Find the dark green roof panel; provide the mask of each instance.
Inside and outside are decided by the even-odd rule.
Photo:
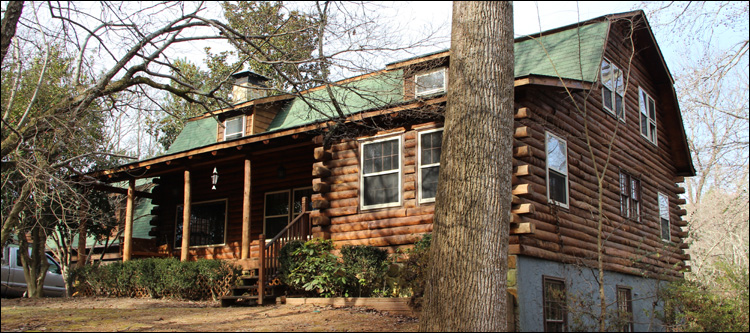
[[[515,77],[524,77],[530,75],[537,75],[587,81],[591,82],[596,81],[607,35],[609,21],[603,21],[546,35],[542,34],[542,38],[536,37],[523,40],[515,43]]]
[[[168,154],[184,151],[203,146],[216,143],[217,124],[216,120],[212,117],[205,118],[187,122],[182,130],[165,154]]]

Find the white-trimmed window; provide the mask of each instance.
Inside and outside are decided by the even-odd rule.
[[[547,192],[549,202],[557,204],[565,208],[569,208],[569,199],[567,157],[567,144],[565,140],[549,132],[546,132],[546,139],[545,143],[546,155]]]
[[[418,158],[419,164],[419,199],[420,203],[429,202],[434,202],[436,197],[439,171],[442,140],[443,128],[420,132],[419,135],[419,154]]]
[[[189,247],[220,245],[225,244],[227,216],[227,199],[191,203],[191,213],[189,225],[190,230]],[[178,205],[176,211],[175,236],[175,248],[181,248],[182,244],[183,230],[183,209],[184,205]]]
[[[601,67],[602,98],[604,109],[610,112],[623,122],[625,121],[624,102],[623,96],[625,91],[623,73],[617,66],[605,58],[602,60]]]
[[[658,194],[659,216],[660,222],[661,236],[662,240],[669,241],[671,240],[671,235],[669,207],[669,200],[668,196],[660,192]]]
[[[244,136],[245,122],[245,115],[234,117],[224,120],[224,141],[240,138]]]
[[[393,137],[366,142],[361,143],[361,162],[362,168],[360,184],[361,184],[360,202],[362,209],[368,209],[398,206],[401,202],[401,136]]]
[[[442,92],[446,91],[447,81],[446,69],[444,67],[429,72],[415,75],[415,95],[418,97]]]
[[[641,135],[656,146],[657,144],[656,110],[654,99],[639,86],[639,98],[640,120]]]

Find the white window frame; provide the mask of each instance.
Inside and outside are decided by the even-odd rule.
[[[658,192],[657,200],[657,204],[659,208],[659,221],[660,236],[663,241],[667,242],[671,241],[671,222],[669,210],[670,210],[669,203],[669,196],[661,192]],[[664,238],[664,232],[662,223],[662,219],[667,219],[667,238]]]
[[[447,87],[447,72],[445,66],[437,69],[418,74],[415,75],[414,80],[414,85],[415,97],[420,97],[429,95],[437,93],[445,92]],[[443,72],[443,85],[444,86],[425,91],[419,92],[419,86],[418,82],[420,77],[431,75],[438,72]]]
[[[425,168],[436,167],[440,167],[440,162],[423,165],[422,162],[422,136],[426,134],[430,134],[436,132],[442,132],[443,128],[434,129],[418,132],[418,150],[417,154],[418,166],[418,191],[419,203],[428,203],[435,202],[436,197],[430,198],[423,198],[422,191],[422,170]]]
[[[226,246],[228,227],[228,201],[227,197],[222,199],[211,200],[195,202],[191,202],[191,213],[192,211],[192,206],[197,205],[203,204],[223,201],[225,203],[224,222],[224,229],[223,242],[218,244],[197,245],[193,246],[187,246],[190,248],[204,248],[222,246]],[[180,204],[176,206],[176,212],[175,217],[176,223],[179,223],[184,226],[184,212],[183,210],[184,204]],[[182,243],[180,240],[179,244],[174,244],[174,249],[182,249]],[[176,243],[177,237],[177,224],[174,228],[175,234],[174,242]]]
[[[567,152],[567,141],[560,137],[546,130],[545,143],[545,161],[547,196],[549,203],[552,203],[564,208],[569,208],[570,201],[569,188],[569,164],[569,160]],[[554,171],[565,176],[565,194],[567,203],[563,203],[555,200],[551,198],[550,187],[550,172],[548,148],[550,136],[558,140],[565,144],[565,157],[566,169],[564,172],[553,168]]]
[[[624,88],[625,82],[624,74],[622,70],[610,60],[603,58],[600,67],[600,76],[602,87],[602,105],[604,109],[624,123],[626,122],[625,99],[625,93]],[[610,75],[613,75],[612,81],[615,86],[613,87],[608,86],[604,77],[604,72],[601,70],[605,62],[611,67]],[[605,86],[610,92],[610,96],[612,103],[612,108],[607,107],[605,103]],[[622,110],[621,114],[617,115],[617,95],[621,98]],[[622,80],[622,84],[618,85],[618,79]]]
[[[362,210],[376,209],[379,208],[396,207],[402,205],[402,164],[402,136],[398,135],[360,142],[360,170],[361,168],[360,177],[360,206]],[[365,146],[371,144],[392,140],[397,140],[397,145],[399,150],[396,155],[398,158],[398,169],[394,170],[384,171],[377,172],[365,175],[364,165],[365,151]],[[364,183],[365,177],[380,176],[394,173],[398,173],[398,200],[395,202],[371,205],[365,205],[364,200],[365,194]]]
[[[223,123],[224,129],[224,141],[228,141],[227,137],[230,136],[239,134],[239,137],[228,139],[231,140],[243,137],[245,135],[246,123],[246,119],[245,115],[241,115],[239,116],[231,117],[226,119]],[[241,131],[232,133],[227,133],[228,126],[227,125],[228,122],[236,119],[240,117],[242,122],[241,127]]]
[[[641,87],[639,87],[639,95],[638,99],[639,103],[639,129],[641,136],[647,139],[651,143],[658,146],[657,135],[658,131],[656,119],[656,104],[654,99]],[[644,118],[647,119],[647,124],[646,133],[643,132],[643,124]],[[653,105],[654,110],[649,110],[649,105]],[[653,111],[653,119],[649,114]],[[651,130],[653,127],[653,133]],[[644,99],[644,94],[646,98]]]

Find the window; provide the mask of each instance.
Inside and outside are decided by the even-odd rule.
[[[659,212],[661,232],[662,239],[666,241],[671,241],[670,227],[669,200],[668,196],[662,193],[658,193],[658,198]]]
[[[246,116],[242,115],[225,120],[224,125],[224,139],[225,141],[239,138],[244,136],[245,121],[245,117]]]
[[[427,73],[415,75],[415,93],[416,97],[418,97],[438,93],[444,92],[446,88],[446,73],[445,68],[441,68]]]
[[[442,139],[443,129],[426,131],[419,134],[419,179],[420,183],[419,188],[419,193],[420,203],[425,202],[434,202],[436,197],[439,171]]]
[[[564,332],[566,329],[566,293],[564,280],[545,276],[543,279],[543,304],[544,326],[545,332]]]
[[[193,203],[191,206],[191,213],[189,225],[190,230],[189,247],[197,246],[220,245],[225,243],[226,218],[227,214],[226,209],[226,200]],[[177,212],[175,232],[175,248],[179,248],[182,246],[183,226],[183,205],[177,206]]]
[[[568,180],[567,157],[567,152],[566,141],[546,131],[546,159],[547,181],[547,191],[549,201],[558,204],[564,208],[568,208]]]
[[[266,239],[271,239],[277,235],[295,218],[302,212],[302,204],[301,206],[302,197],[308,197],[308,211],[311,210],[311,203],[310,198],[313,193],[311,186],[303,188],[298,188],[291,190],[287,190],[268,192],[265,194],[264,209],[264,227],[263,232]],[[290,192],[292,194],[291,211],[290,208]]]
[[[604,109],[608,111],[624,122],[625,118],[623,97],[625,88],[624,85],[623,73],[618,67],[606,59],[603,59],[601,65],[602,98]]]
[[[619,323],[623,323],[619,330],[622,332],[633,332],[633,314],[632,299],[631,290],[629,287],[617,286],[617,302]]]
[[[361,198],[362,209],[369,209],[396,206],[400,204],[401,173],[400,167],[401,163],[400,158],[401,136],[395,138],[391,138],[362,143],[362,155]]]
[[[655,102],[642,88],[639,88],[639,99],[640,119],[641,135],[647,139],[647,140],[655,145],[657,145],[656,117]]]
[[[640,214],[641,210],[640,203],[641,188],[640,182],[641,181],[622,171],[620,173],[620,189],[621,211],[622,216],[636,221],[640,221]]]

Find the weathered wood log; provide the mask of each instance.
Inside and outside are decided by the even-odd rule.
[[[428,233],[433,231],[433,224],[429,224],[422,224],[389,228],[378,229],[347,232],[336,232],[331,234],[331,239],[335,241],[342,240],[370,239],[374,238],[401,235],[412,235],[418,233]]]
[[[313,200],[312,203],[312,208],[315,209],[326,209],[330,207],[330,205],[329,201],[322,199],[320,200]]]
[[[529,127],[527,126],[520,126],[515,128],[514,134],[514,138],[518,139],[530,137],[531,135],[531,131]]]
[[[511,234],[531,234],[535,233],[535,229],[534,224],[530,223],[513,223],[510,225],[509,232]]]
[[[522,107],[517,110],[514,115],[514,119],[520,119],[527,118],[530,116],[530,112],[529,108],[525,107]]]
[[[324,166],[320,165],[314,165],[313,167],[312,176],[317,177],[323,178],[328,177],[332,175],[331,170]]]
[[[330,192],[331,188],[331,185],[323,182],[318,182],[320,183],[314,183],[312,187],[313,191],[319,193],[326,193]]]
[[[534,205],[530,203],[526,203],[526,204],[513,205],[511,212],[513,214],[533,214],[535,211]]]
[[[362,222],[355,222],[343,224],[335,224],[330,226],[330,231],[335,233],[344,232],[389,228],[423,224],[429,224],[433,221],[431,215],[424,215],[420,216],[413,216],[384,219]]]
[[[324,149],[324,147],[316,147],[314,150],[313,154],[314,158],[318,161],[324,161],[322,162],[328,161],[332,159],[332,154],[331,152]]]

